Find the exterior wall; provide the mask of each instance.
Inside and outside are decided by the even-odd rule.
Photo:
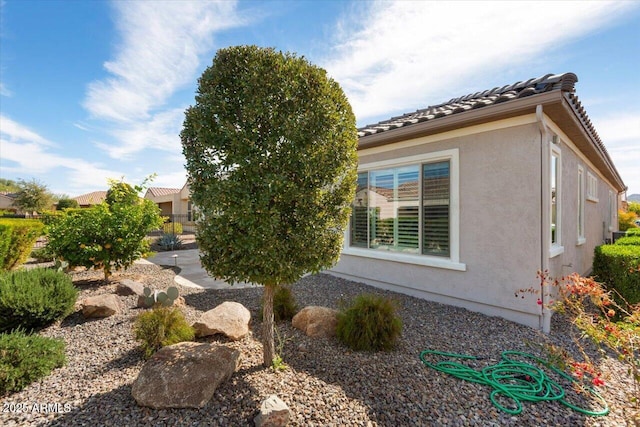
[[[360,165],[429,152],[457,149],[459,154],[459,261],[464,267],[463,271],[351,255],[347,247],[339,262],[330,272],[339,276],[435,301],[464,307],[490,315],[496,315],[534,327],[540,326],[540,308],[530,294],[522,298],[514,296],[518,291],[536,285],[536,271],[540,269],[541,247],[541,189],[541,154],[540,133],[533,117],[524,121],[514,121],[512,126],[457,137],[451,132],[441,135],[440,139],[432,137],[419,138],[408,144],[397,144],[359,151]]]
[[[166,216],[171,215],[172,211],[172,202],[159,202],[161,203],[157,203],[159,208],[160,208],[162,216]]]

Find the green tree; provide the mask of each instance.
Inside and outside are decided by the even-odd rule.
[[[163,221],[158,207],[152,201],[138,197],[134,199],[127,197],[111,197],[111,204],[105,202],[85,209],[68,209],[50,219],[47,228],[49,239],[48,245],[54,254],[66,261],[72,266],[81,266],[103,270],[105,281],[108,281],[113,269],[118,270],[129,266],[147,251],[148,243],[145,238],[149,232],[162,226]],[[123,187],[121,182],[110,181],[110,190],[116,188],[113,193],[118,193],[118,189],[129,188],[135,193],[139,187]]]
[[[18,183],[19,189],[16,194],[14,205],[21,209],[22,211],[30,213],[33,212],[41,212],[50,208],[53,203],[53,196],[49,191],[46,185],[43,184],[34,179],[30,181],[19,180]]]
[[[188,108],[181,136],[193,201],[203,214],[197,230],[202,264],[210,274],[233,283],[243,281],[264,285],[263,336],[263,363],[270,366],[274,358],[273,298],[276,287],[296,282],[303,274],[329,268],[338,260],[356,184],[357,152],[357,132],[351,107],[339,84],[327,76],[324,70],[295,55],[252,46],[219,49],[210,67],[200,77],[195,106]]]
[[[4,179],[0,178],[0,191],[14,193],[20,190],[18,183],[12,180],[8,179]]]
[[[64,197],[66,198],[60,198],[57,203],[56,205],[58,210],[61,210],[69,208],[77,208],[79,207],[78,202],[74,199],[68,198]]]
[[[636,216],[640,217],[640,202],[629,202],[628,205],[628,211],[636,214]]]

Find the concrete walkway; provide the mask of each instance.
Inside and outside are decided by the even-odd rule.
[[[175,282],[181,285],[189,287],[212,289],[227,289],[253,287],[258,286],[250,283],[237,283],[232,286],[223,280],[213,278],[205,271],[200,262],[198,249],[192,249],[190,250],[183,250],[159,252],[153,257],[136,261],[139,263],[151,263],[162,266],[173,267],[178,267],[181,271],[175,276]]]

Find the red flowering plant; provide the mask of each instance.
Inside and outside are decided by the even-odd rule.
[[[576,273],[557,279],[549,278],[548,271],[540,272],[536,275],[540,280],[540,289],[530,288],[519,291],[541,295],[537,303],[542,304],[543,296],[549,298],[554,295],[556,300],[545,302],[545,306],[557,313],[562,313],[576,326],[583,336],[587,336],[601,349],[610,349],[627,367],[634,384],[630,399],[637,410],[640,406],[640,304],[630,305],[618,294],[620,303],[611,297],[613,293],[592,278],[583,277]],[[576,379],[590,379],[593,386],[603,386],[604,382],[599,371],[585,353],[578,339],[574,339],[583,354],[584,362],[575,361],[564,351],[566,365]],[[542,294],[545,289],[549,290],[548,295]]]

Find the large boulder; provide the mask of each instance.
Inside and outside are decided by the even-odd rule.
[[[116,292],[118,295],[122,296],[139,295],[137,296],[143,295],[144,289],[144,285],[138,282],[128,279],[124,279],[120,281],[117,287]]]
[[[335,336],[336,332],[337,319],[338,311],[330,308],[317,306],[307,306],[295,315],[292,320],[292,326],[303,331],[307,335],[311,337],[328,337]]]
[[[212,397],[216,389],[220,384],[229,379],[239,366],[240,352],[224,346],[206,343],[184,342],[165,347],[156,352],[144,365],[132,386],[132,395],[139,405],[157,409],[168,408],[203,408]]]
[[[103,294],[100,295],[89,297],[85,299],[81,302],[82,308],[82,313],[85,318],[101,318],[111,316],[115,314],[120,314],[122,311],[122,304],[118,296],[114,294]]]
[[[227,301],[219,305],[213,309],[203,313],[199,320],[192,324],[197,336],[201,337],[218,334],[223,334],[233,340],[237,340],[241,339],[248,334],[251,315],[248,309],[239,303]]]
[[[291,415],[289,407],[276,395],[272,395],[262,402],[259,414],[254,419],[254,423],[256,427],[283,427],[287,425]]]

